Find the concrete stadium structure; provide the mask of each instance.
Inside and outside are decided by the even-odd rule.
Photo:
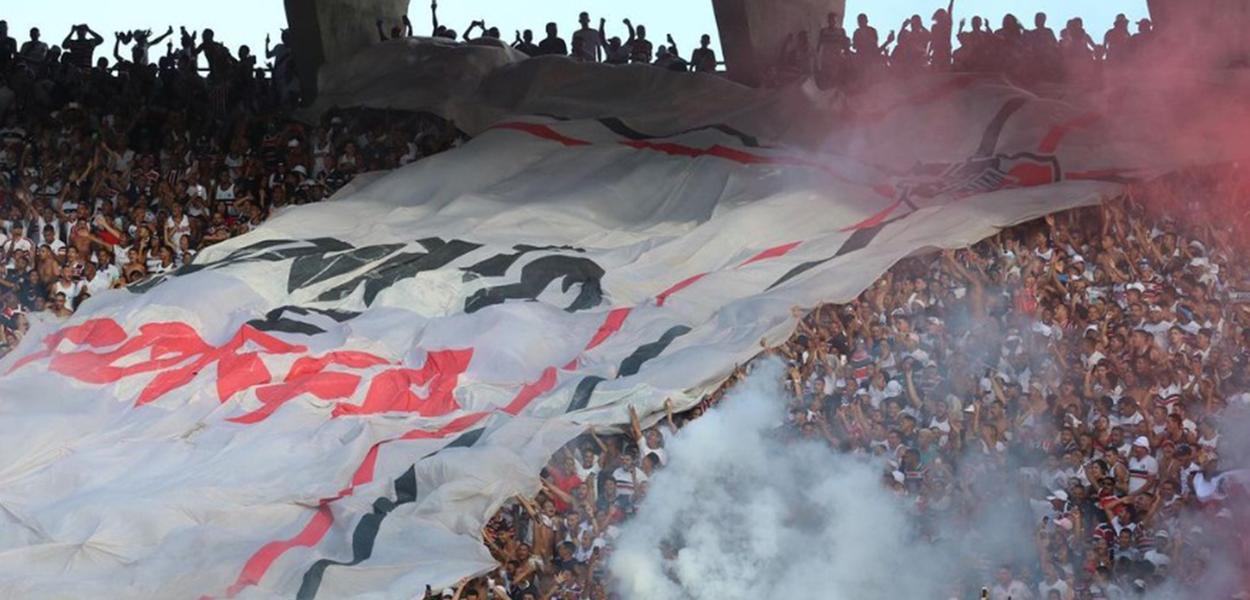
[[[829,11],[844,16],[846,0],[712,0],[722,43],[722,55],[731,78],[749,85],[759,83],[765,65],[777,55],[787,34],[805,29],[813,42]],[[393,24],[408,12],[409,0],[284,0],[306,98],[313,98],[316,92],[316,73],[322,64],[346,57],[376,41],[375,21],[380,17]],[[1180,45],[1193,50],[1185,59],[1198,64],[1215,66],[1248,65],[1250,58],[1250,0],[1147,0],[1159,35],[1188,42]]]

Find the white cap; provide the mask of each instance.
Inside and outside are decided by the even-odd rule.
[[[1047,498],[1047,500],[1058,500],[1066,502],[1070,499],[1068,495],[1065,490],[1054,490]]]
[[[1144,436],[1138,436],[1133,442],[1133,447],[1140,447],[1148,449],[1151,448],[1148,439]]]

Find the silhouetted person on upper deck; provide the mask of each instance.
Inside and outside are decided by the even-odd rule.
[[[519,51],[528,56],[535,56],[539,54],[539,49],[537,45],[533,43],[533,34],[532,30],[526,29],[522,34],[521,30],[516,32],[516,38],[512,46]]]
[[[894,65],[904,70],[913,71],[925,65],[930,41],[930,31],[924,27],[922,18],[918,15],[914,15],[903,22],[899,29],[898,38],[892,57]]]
[[[856,57],[862,67],[878,65],[884,63],[884,53],[887,47],[895,41],[895,34],[892,30],[884,44],[879,44],[879,36],[877,30],[869,24],[868,15],[860,13],[857,18],[858,26],[852,38],[852,45]]]
[[[600,43],[604,53],[604,62],[608,64],[619,65],[628,64],[630,57],[630,48],[622,43],[621,37],[615,36],[607,39],[605,31],[606,19],[601,18],[599,26],[599,35]]]
[[[951,0],[946,9],[939,9],[932,15],[930,33],[929,60],[932,66],[939,69],[949,68],[952,58],[952,39],[953,29],[952,14],[955,0]]]
[[[557,24],[553,22],[549,22],[546,26],[547,37],[539,43],[539,55],[555,55],[564,56],[568,55],[568,48],[566,42],[558,36],[558,28]]]
[[[590,15],[586,12],[580,12],[579,21],[581,28],[574,32],[572,39],[575,47],[574,57],[585,62],[600,62],[602,58],[602,47],[599,31],[590,27]]]
[[[715,72],[717,67],[717,58],[715,53],[710,47],[711,39],[708,34],[703,34],[700,39],[700,47],[693,51],[690,62],[693,70],[697,72],[710,73]]]
[[[1125,14],[1119,14],[1116,18],[1113,27],[1105,33],[1103,46],[1106,59],[1110,61],[1123,61],[1131,52],[1131,40],[1132,36],[1129,30],[1129,21]]]
[[[643,25],[639,25],[635,28],[629,19],[624,19],[623,22],[627,27],[630,34],[625,46],[630,50],[630,62],[648,64],[651,60],[653,47],[651,42],[646,37],[646,27]]]

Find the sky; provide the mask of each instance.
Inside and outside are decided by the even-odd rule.
[[[22,43],[32,25],[40,27],[48,44],[59,44],[74,23],[86,23],[106,38],[105,55],[111,56],[112,33],[123,29],[150,28],[158,36],[170,24],[176,30],[171,38],[177,43],[177,29],[181,24],[197,30],[209,27],[237,53],[238,44],[248,44],[257,54],[263,53],[265,34],[271,34],[276,42],[279,30],[286,25],[283,0],[12,0],[0,12],[0,17],[9,21],[10,34]],[[660,41],[665,33],[673,34],[683,54],[688,54],[703,33],[711,33],[715,46],[719,46],[711,0],[499,0],[440,0],[439,20],[460,32],[473,20],[485,19],[489,25],[498,27],[509,40],[517,29],[532,29],[540,39],[546,21],[558,22],[563,36],[577,28],[577,13],[589,10],[596,26],[600,17],[608,19],[608,35],[627,35],[621,20],[627,16],[636,24],[647,24],[650,38]],[[1026,24],[1032,23],[1032,14],[1040,10],[1048,12],[1052,28],[1058,30],[1070,16],[1083,16],[1088,30],[1099,40],[1118,12],[1123,12],[1134,21],[1148,15],[1145,0],[957,0],[955,19],[979,13],[997,23],[1006,12],[1013,12]],[[946,1],[884,0],[848,0],[847,14],[867,13],[883,37],[911,14],[920,14],[926,18]],[[410,14],[418,33],[429,32],[429,4],[424,0],[412,0]]]

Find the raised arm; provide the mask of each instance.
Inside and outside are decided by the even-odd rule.
[[[431,4],[432,26],[432,35],[437,35],[440,28],[437,16],[437,0],[432,0]]]
[[[120,54],[120,45],[122,41],[121,36],[115,36],[115,42],[113,51],[114,59],[115,57],[116,66],[120,67],[125,61]]]
[[[641,443],[643,436],[639,418],[635,409],[631,404],[629,410],[631,427],[630,431],[636,443]]]
[[[628,39],[626,43],[629,44],[633,43],[636,39],[635,30],[631,23],[630,19],[624,19],[623,23],[627,26],[629,34]]]
[[[158,45],[173,34],[173,30],[172,26],[168,26],[166,32],[160,36],[155,39],[151,40],[149,43],[150,46],[154,46]]]

